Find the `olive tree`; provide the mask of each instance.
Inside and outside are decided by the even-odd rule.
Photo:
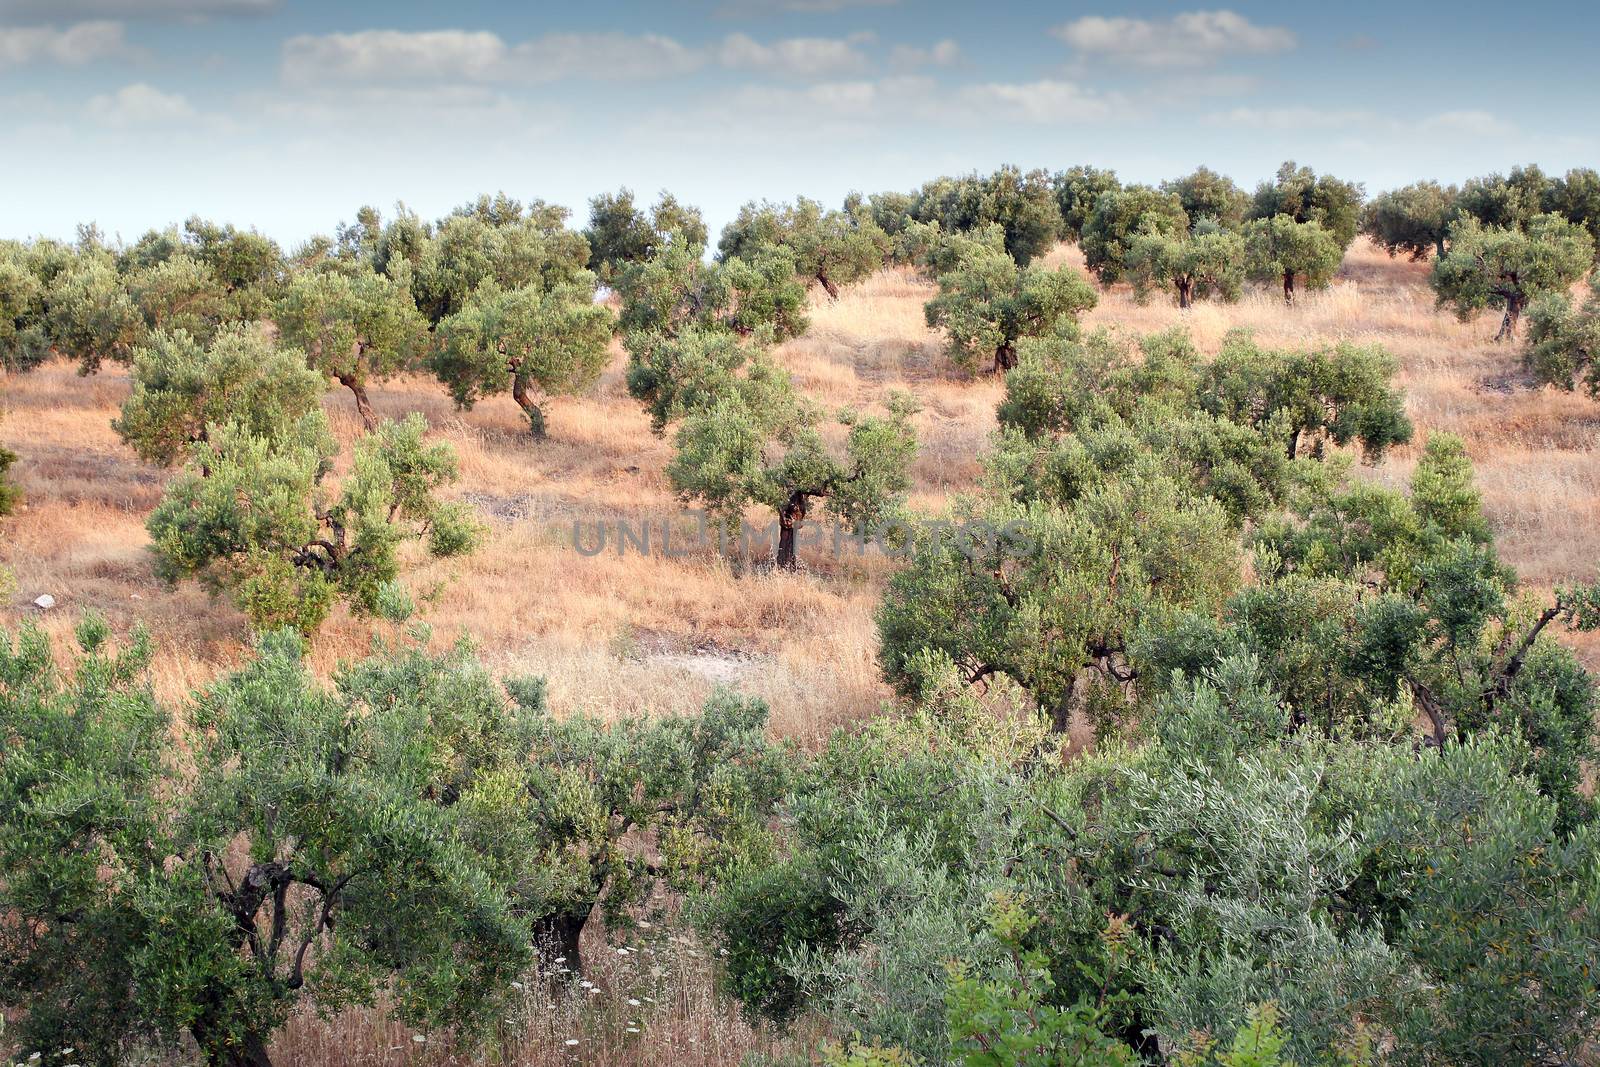
[[[428,365],[460,405],[469,409],[480,397],[507,390],[529,420],[531,434],[538,438],[545,433],[544,413],[536,395],[573,395],[593,385],[604,368],[615,324],[610,310],[595,301],[595,276],[584,272],[572,280],[549,288],[537,283],[506,291],[490,284],[476,291],[461,310],[440,322],[437,345],[428,358]]]
[[[166,1060],[186,1034],[214,1067],[271,1067],[271,1037],[297,1011],[383,1006],[414,1027],[449,1027],[470,1044],[502,1015],[514,981],[530,961],[530,930],[468,836],[494,800],[492,775],[457,783],[445,755],[477,739],[503,743],[515,736],[489,709],[462,704],[432,716],[415,713],[420,694],[402,691],[361,704],[327,691],[301,662],[298,637],[280,632],[260,641],[250,662],[200,692],[180,720],[154,698],[147,678],[151,644],[142,633],[120,652],[110,650],[106,624],[90,618],[77,629],[81,654],[59,669],[45,635],[30,626],[0,638],[0,710],[9,750],[0,775],[0,903],[14,920],[1,933],[0,985],[20,1039],[38,1060],[111,1066],[150,1054]],[[435,799],[454,789],[455,804]]]
[[[45,300],[44,334],[51,349],[78,364],[80,374],[93,374],[105,359],[126,363],[147,331],[146,319],[107,258],[86,255],[54,277]]]
[[[741,530],[745,510],[756,504],[772,510],[777,520],[776,566],[791,570],[798,565],[798,536],[820,499],[828,516],[860,534],[895,513],[909,484],[908,468],[917,447],[910,420],[916,406],[907,396],[891,396],[886,415],[862,416],[846,410],[837,417],[847,431],[842,452],[830,448],[819,430],[820,416],[811,403],[794,391],[786,375],[757,354],[746,374],[711,392],[683,418],[674,437],[675,451],[666,471],[673,488],[685,501],[698,503],[729,532]]]
[[[624,265],[648,260],[669,240],[683,241],[690,245],[703,247],[707,241],[707,230],[699,209],[681,203],[664,189],[648,214],[634,206],[634,194],[626,187],[613,194],[601,194],[590,200],[590,221],[582,233],[590,248],[589,270],[608,283]]]
[[[1458,201],[1461,214],[1475,219],[1485,227],[1512,229],[1525,228],[1537,214],[1548,211],[1545,202],[1550,192],[1551,181],[1537,165],[1513,167],[1506,176],[1497,172],[1470,179],[1464,183]]]
[[[241,231],[230,225],[221,225],[194,216],[186,220],[184,227],[186,242],[196,258],[203,263],[229,294],[235,318],[254,319],[264,317],[277,295],[283,279],[285,266],[283,252],[276,242],[254,231]]]
[[[1180,308],[1188,309],[1195,299],[1207,299],[1214,296],[1229,302],[1238,300],[1245,272],[1245,241],[1239,234],[1218,228],[1211,223],[1197,226],[1194,232],[1163,233],[1157,232],[1136,235],[1131,241],[1124,268],[1125,274],[1133,284],[1136,298],[1143,303],[1152,288],[1171,288]]]
[[[1309,167],[1298,166],[1292,161],[1286,161],[1279,169],[1274,179],[1258,186],[1247,218],[1253,220],[1270,220],[1285,214],[1298,223],[1316,223],[1331,236],[1341,256],[1348,248],[1358,232],[1365,193],[1362,184],[1342,181],[1329,175],[1318,175]]]
[[[1059,173],[1052,178],[1061,222],[1061,236],[1070,243],[1079,243],[1086,225],[1102,193],[1120,190],[1122,186],[1114,171],[1080,164]]]
[[[1047,172],[1036,170],[1025,173],[1008,164],[989,175],[972,174],[956,178],[944,177],[923,184],[911,216],[921,223],[937,222],[945,232],[963,232],[999,224],[1004,235],[1005,249],[1020,264],[1025,265],[1051,247],[1058,237],[1062,223],[1054,186]]]
[[[1594,168],[1572,168],[1562,177],[1551,180],[1542,201],[1543,211],[1555,213],[1586,229],[1596,244],[1597,254],[1600,254],[1600,174]]]
[[[1094,307],[1098,298],[1089,283],[1073,268],[1020,267],[1007,255],[981,249],[963,258],[957,266],[939,277],[939,293],[924,305],[927,325],[945,331],[951,356],[961,366],[970,370],[989,358],[996,373],[1015,367],[1018,340],[1074,328],[1078,314]]]
[[[1530,302],[1545,294],[1561,293],[1591,270],[1595,245],[1586,230],[1555,214],[1534,215],[1522,229],[1511,229],[1485,226],[1474,216],[1463,217],[1451,228],[1449,253],[1435,263],[1430,280],[1440,307],[1451,307],[1464,322],[1486,307],[1498,305],[1503,311],[1497,341],[1514,337],[1521,314]]]
[[[1183,177],[1162,182],[1160,192],[1177,196],[1191,226],[1197,226],[1202,219],[1209,219],[1218,226],[1225,228],[1236,228],[1242,223],[1251,204],[1251,197],[1230,178],[1201,165],[1192,173]]]
[[[1436,260],[1444,257],[1450,228],[1457,217],[1460,192],[1455,186],[1444,187],[1433,181],[1423,181],[1383,193],[1367,204],[1362,217],[1362,232],[1392,256],[1405,252],[1414,263],[1432,255]]]
[[[1250,221],[1245,228],[1246,273],[1251,279],[1281,285],[1285,303],[1293,304],[1298,278],[1309,289],[1322,289],[1329,285],[1342,260],[1342,251],[1338,240],[1316,221],[1302,222],[1284,214]]]
[[[536,201],[526,206],[504,197],[493,200],[486,198],[458,209],[428,230],[420,230],[414,220],[397,219],[393,242],[380,241],[379,252],[385,273],[396,274],[390,265],[415,259],[410,278],[417,306],[432,325],[461,310],[477,287],[491,280],[505,291],[537,283],[551,288],[576,281],[586,274],[591,252],[584,237],[565,227],[566,210]]]
[[[353,270],[325,269],[296,272],[273,310],[273,318],[284,341],[305,351],[310,366],[351,391],[364,424],[369,431],[375,428],[378,420],[368,397],[368,384],[408,369],[427,345],[428,324],[416,308],[405,271],[395,278],[359,267]]]
[[[1292,349],[1266,349],[1247,333],[1237,330],[1226,336],[1218,354],[1201,372],[1193,399],[1202,409],[1279,439],[1290,458],[1321,454],[1328,445],[1359,444],[1367,461],[1378,461],[1391,446],[1409,442],[1414,427],[1404,412],[1404,396],[1391,384],[1399,362],[1380,345],[1359,346],[1349,342]]]
[[[482,532],[467,505],[439,500],[438,492],[456,478],[456,459],[448,445],[424,442],[425,422],[415,414],[402,423],[385,422],[355,445],[352,470],[335,493],[324,484],[335,451],[319,412],[277,439],[258,436],[236,422],[214,429],[192,448],[189,460],[148,520],[158,575],[170,583],[195,578],[212,591],[228,593],[258,630],[290,625],[308,634],[318,628],[338,598],[347,600],[358,614],[376,612],[395,591],[401,544],[419,540],[431,556],[448,557],[470,551]]]
[[[853,284],[875,272],[882,264],[891,244],[888,237],[869,217],[844,211],[824,209],[820,203],[800,196],[792,206],[748,203],[724,230],[719,242],[719,254],[725,259],[737,258],[756,259],[769,246],[782,246],[794,255],[797,274],[820,284],[831,298],[837,298],[840,286]]]
[[[156,332],[133,352],[132,389],[113,425],[124,441],[145,461],[168,467],[189,457],[193,445],[206,440],[213,428],[234,425],[253,436],[275,441],[292,437],[306,420],[317,416],[326,384],[320,374],[306,366],[305,356],[298,349],[278,347],[254,324],[238,324],[225,328],[207,345],[183,331]]]
[[[183,330],[202,340],[209,340],[223,323],[251,317],[243,312],[225,286],[201,259],[186,253],[180,253],[135,272],[127,278],[127,288],[144,317],[146,325],[152,330]]]
[[[31,370],[48,357],[50,347],[45,324],[47,287],[35,271],[30,248],[15,242],[0,242],[0,368],[14,372]]]
[[[1575,308],[1566,293],[1552,293],[1540,298],[1531,305],[1525,363],[1539,382],[1571,392],[1581,380],[1591,396],[1600,400],[1600,280],[1591,280],[1591,292],[1581,308]]]
[[[1189,230],[1190,223],[1177,194],[1134,185],[1105,191],[1099,196],[1082,228],[1079,243],[1088,270],[1104,285],[1109,286],[1121,279],[1133,238],[1142,233],[1174,233]]]
[[[615,284],[622,303],[618,325],[630,350],[633,338],[654,332],[670,334],[693,327],[729,329],[744,337],[759,336],[769,341],[782,341],[802,334],[808,328],[806,287],[798,278],[793,251],[779,245],[766,245],[711,265],[704,262],[702,248],[672,241],[648,261],[631,265],[616,276]]]

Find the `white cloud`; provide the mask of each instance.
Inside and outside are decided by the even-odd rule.
[[[1102,121],[1127,112],[1130,108],[1126,99],[1117,94],[1108,94],[1086,89],[1072,82],[1045,79],[1027,83],[992,83],[967,86],[958,91],[957,100],[978,117],[990,121],[1010,120],[1046,124]]]
[[[0,0],[0,17],[15,19],[54,19],[93,17],[106,17],[130,20],[143,19],[195,19],[216,16],[251,16],[268,14],[281,7],[281,0]]]
[[[197,112],[182,94],[169,94],[144,83],[136,83],[123,87],[114,93],[94,96],[88,101],[87,109],[91,117],[105,124],[121,127],[193,121]]]
[[[93,21],[79,23],[63,29],[45,26],[29,27],[0,27],[0,69],[38,62],[50,62],[68,65],[81,65],[98,60],[132,55],[133,51],[125,40],[123,24],[112,21]]]
[[[1359,110],[1320,109],[1309,107],[1290,107],[1268,108],[1239,107],[1205,116],[1205,122],[1210,125],[1263,130],[1343,129],[1372,123],[1377,118],[1372,112]]]
[[[725,38],[718,50],[718,61],[726,67],[776,73],[803,78],[824,78],[862,71],[868,66],[867,56],[857,46],[871,41],[871,35],[857,35],[847,39],[802,37],[781,40],[768,44],[761,43],[744,34],[734,33]]]
[[[700,49],[661,35],[613,33],[549,33],[513,45],[491,31],[442,30],[428,31],[368,30],[361,32],[290,37],[281,48],[281,72],[288,83],[304,85],[338,82],[368,84],[439,84],[544,83],[569,79],[608,81],[641,80],[687,74],[714,62],[732,69],[810,79],[824,79],[862,72],[871,64],[862,47],[876,40],[869,32],[842,38],[801,37],[762,42],[742,33],[731,34],[718,43]]]
[[[620,33],[547,34],[520,44],[512,51],[511,64],[518,77],[541,82],[583,77],[599,80],[640,80],[687,73],[700,67],[704,61],[703,55],[671,38],[653,34],[635,35]]]
[[[1513,124],[1482,110],[1462,110],[1441,113],[1425,119],[1421,125],[1427,130],[1433,132],[1498,137],[1511,135],[1518,132]]]
[[[547,82],[583,76],[599,80],[633,80],[687,72],[702,65],[704,56],[667,37],[613,33],[545,35],[511,46],[493,32],[452,30],[409,32],[389,30],[371,30],[348,34],[300,35],[286,40],[282,47],[282,71],[286,80],[297,83],[348,81],[367,83],[438,82]]]
[[[1420,118],[1403,118],[1360,109],[1323,109],[1301,106],[1275,108],[1257,108],[1241,107],[1206,115],[1203,120],[1207,125],[1256,130],[1289,131],[1354,131],[1373,134],[1385,133],[1398,136],[1470,135],[1504,137],[1518,132],[1514,125],[1488,112],[1473,110],[1450,111]]]
[[[890,51],[890,64],[898,69],[911,69],[928,66],[951,66],[962,58],[960,47],[955,40],[945,39],[926,47],[907,45],[895,45]]]
[[[1287,51],[1296,45],[1295,33],[1284,27],[1258,26],[1243,16],[1228,10],[1185,12],[1168,19],[1154,20],[1119,17],[1088,16],[1054,28],[1051,32],[1083,55],[1151,67],[1208,65],[1229,54],[1261,55]]]
[[[293,82],[356,81],[480,80],[493,77],[505,62],[509,50],[497,34],[454,30],[415,32],[373,30],[347,34],[300,35],[287,39],[282,46],[283,75]]]

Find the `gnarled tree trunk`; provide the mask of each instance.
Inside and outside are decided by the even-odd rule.
[[[796,532],[803,524],[808,510],[809,494],[794,490],[779,511],[779,537],[777,550],[776,563],[779,568],[789,570],[795,569],[797,563],[796,544]]]
[[[534,924],[534,945],[543,966],[561,959],[569,975],[582,975],[581,934],[593,910],[591,906],[539,917]],[[545,967],[551,978],[561,978],[561,972]]]
[[[336,379],[353,393],[357,409],[363,421],[365,429],[369,432],[377,428],[378,421],[370,402],[364,383],[357,376],[340,374]]]
[[[1295,275],[1293,271],[1283,271],[1282,283],[1285,302],[1292,305],[1295,291],[1294,280]]]
[[[827,293],[830,299],[837,299],[838,295],[838,291],[837,287],[829,278],[825,270],[819,270],[816,275],[817,279]]]
[[[1505,299],[1505,307],[1501,326],[1494,339],[1496,342],[1513,339],[1520,319],[1520,315],[1525,303],[1525,297],[1509,295]]]
[[[1177,292],[1180,309],[1189,309],[1192,305],[1193,280],[1189,279],[1179,278],[1174,281]]]
[[[1009,340],[1004,342],[996,348],[994,358],[994,370],[996,374],[1001,374],[1015,367],[1018,361],[1015,343]]]
[[[540,406],[533,398],[526,382],[519,376],[514,376],[512,392],[513,398],[529,419],[531,435],[536,438],[544,438],[546,430],[544,415]]]

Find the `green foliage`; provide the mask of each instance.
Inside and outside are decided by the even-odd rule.
[[[1176,195],[1192,227],[1197,227],[1201,220],[1208,219],[1218,228],[1234,229],[1241,225],[1251,204],[1251,198],[1230,178],[1201,166],[1188,176],[1163,182],[1159,189],[1163,193]]]
[[[614,194],[601,194],[590,200],[590,222],[583,235],[590,248],[589,268],[602,280],[610,282],[625,265],[644,262],[655,256],[668,242],[679,242],[702,249],[707,241],[707,230],[699,209],[681,203],[664,189],[648,215],[634,206],[634,194],[625,187]]]
[[[335,496],[322,485],[334,452],[319,411],[301,419],[291,432],[275,438],[260,437],[238,422],[212,428],[192,450],[188,464],[170,486],[148,522],[159,575],[170,582],[194,577],[214,591],[228,591],[258,630],[289,626],[306,633],[316,630],[337,598],[347,599],[358,612],[373,612],[399,571],[398,548],[406,540],[423,540],[430,554],[447,557],[471,550],[480,533],[467,505],[439,501],[435,494],[456,477],[455,457],[448,445],[424,443],[425,422],[416,414],[399,424],[387,421],[357,444],[352,470]]]
[[[895,513],[909,484],[907,470],[916,450],[910,419],[917,407],[907,397],[891,396],[886,416],[860,416],[851,411],[839,412],[838,421],[849,429],[841,455],[828,447],[818,429],[819,413],[793,390],[786,375],[758,355],[740,376],[713,366],[721,388],[702,388],[675,435],[675,453],[666,471],[673,488],[684,500],[698,503],[729,532],[740,530],[745,508],[757,504],[776,511],[778,530],[776,565],[787,568],[797,565],[798,535],[820,497],[830,518],[861,533]]]
[[[1330,347],[1275,351],[1261,348],[1247,332],[1236,331],[1228,333],[1216,359],[1207,367],[1197,399],[1204,410],[1269,433],[1284,434],[1291,459],[1308,450],[1319,454],[1325,441],[1342,446],[1357,441],[1369,461],[1377,461],[1390,446],[1409,442],[1413,427],[1404,413],[1403,396],[1390,384],[1398,368],[1395,358],[1379,346],[1357,346],[1345,341]]]
[[[192,255],[200,261],[229,294],[233,318],[250,320],[264,317],[277,296],[282,283],[285,265],[282,250],[270,239],[254,231],[239,231],[231,225],[219,225],[192,215],[184,224],[185,241]]]
[[[18,458],[18,454],[0,445],[0,517],[11,514],[23,498],[22,490],[10,480],[10,470]]]
[[[595,301],[595,277],[582,271],[570,281],[547,288],[538,282],[506,291],[491,283],[476,291],[463,308],[439,324],[437,348],[428,356],[428,364],[459,405],[470,408],[480,397],[508,390],[529,419],[533,435],[543,435],[544,415],[533,394],[538,390],[548,395],[572,395],[591,387],[604,368],[615,324],[609,309]]]
[[[927,325],[945,331],[952,360],[969,371],[990,358],[997,372],[1015,367],[1018,342],[1024,338],[1044,336],[1074,329],[1077,315],[1095,306],[1097,296],[1084,278],[1072,268],[1019,267],[1009,256],[985,250],[976,250],[939,278],[940,293],[925,304]]]
[[[910,217],[922,223],[937,222],[945,233],[962,233],[998,224],[1003,232],[1005,250],[1022,267],[1049,249],[1058,236],[1062,222],[1055,188],[1049,175],[1041,169],[1024,173],[1009,164],[986,176],[975,174],[957,178],[942,177],[923,184]]]
[[[947,656],[971,684],[1000,675],[1010,679],[1064,728],[1078,705],[1115,697],[1116,686],[1130,677],[1126,660],[1130,640],[1142,627],[1159,625],[1173,612],[1189,606],[1205,612],[1219,607],[1240,580],[1241,552],[1227,511],[1213,499],[1196,496],[1167,472],[1155,455],[1136,455],[1125,469],[1068,489],[1071,498],[995,503],[959,516],[978,536],[942,536],[936,531],[919,539],[906,568],[893,575],[878,615],[882,664],[889,680],[907,692],[917,685],[917,662],[930,651]]]
[[[301,350],[276,346],[256,324],[239,324],[223,329],[208,346],[183,331],[155,333],[133,353],[133,388],[113,426],[125,442],[144,460],[167,467],[185,458],[195,443],[205,441],[213,428],[234,424],[250,435],[270,440],[288,439],[319,407],[325,384],[320,374],[308,368]]]
[[[427,343],[427,322],[417,310],[404,271],[397,279],[358,267],[353,270],[314,270],[295,272],[272,312],[282,340],[304,351],[312,367],[351,390],[368,430],[376,426],[376,419],[367,397],[367,385],[409,368]]]
[[[42,265],[37,247],[10,241],[0,241],[0,367],[13,373],[30,370],[48,357],[50,346],[46,330],[46,295],[48,286],[38,273]]]
[[[803,278],[817,281],[831,298],[836,298],[840,287],[856,283],[878,269],[889,251],[890,239],[868,216],[824,209],[820,203],[799,196],[793,206],[747,203],[723,231],[718,250],[723,259],[758,259],[765,249],[774,246],[786,248],[794,255],[796,272]]]
[[[223,323],[248,317],[232,298],[224,285],[201,260],[185,252],[180,252],[160,262],[137,271],[127,278],[127,288],[150,330],[183,331],[207,344]]]
[[[769,361],[753,361],[738,335],[727,329],[688,327],[675,334],[654,333],[632,337],[627,382],[630,395],[645,403],[651,415],[652,427],[657,434],[692,411],[713,403],[716,397],[732,388],[734,380],[744,373],[761,378],[777,370]]]
[[[254,661],[197,696],[191,758],[181,760],[169,739],[173,721],[142,680],[150,646],[141,638],[119,655],[106,651],[104,624],[90,619],[78,631],[83,653],[65,675],[55,669],[44,636],[30,628],[0,644],[0,708],[11,743],[0,781],[0,866],[6,912],[26,921],[7,926],[1,987],[20,1014],[20,1036],[34,1048],[73,1048],[81,1062],[114,1065],[142,1046],[168,1047],[188,1032],[211,1063],[266,1065],[266,1042],[302,1004],[328,1012],[383,1001],[413,1026],[454,1025],[468,1041],[496,1016],[506,989],[528,960],[528,931],[463,836],[473,806],[432,800],[448,783],[434,766],[409,775],[393,756],[439,750],[474,708],[437,718],[416,714],[417,693],[397,693],[397,703],[366,705],[366,714],[318,685],[299,661],[299,639],[280,633],[259,643]],[[491,724],[471,723],[489,741]]]
[[[1513,167],[1508,176],[1496,173],[1468,180],[1462,188],[1458,202],[1461,215],[1477,220],[1484,228],[1525,229],[1536,215],[1551,210],[1544,204],[1550,192],[1550,180],[1537,165]]]
[[[463,206],[430,228],[412,216],[402,215],[389,224],[378,243],[376,266],[391,277],[402,278],[400,262],[410,263],[411,288],[418,308],[432,325],[462,310],[477,288],[490,281],[506,292],[535,284],[549,291],[582,281],[591,253],[585,238],[565,227],[566,211],[538,201],[525,205],[502,195],[496,198],[480,197],[477,202]]]
[[[1246,274],[1253,280],[1281,284],[1286,302],[1293,302],[1297,278],[1309,289],[1323,289],[1329,285],[1342,260],[1342,252],[1337,238],[1316,221],[1299,221],[1287,214],[1251,220],[1245,227]]]
[[[1121,185],[1114,171],[1080,164],[1059,173],[1052,179],[1061,221],[1061,234],[1068,243],[1079,243],[1086,225],[1101,195],[1106,192],[1120,190]]]
[[[1600,399],[1600,330],[1600,282],[1591,281],[1591,292],[1581,308],[1575,308],[1566,293],[1551,293],[1537,299],[1530,307],[1530,322],[1524,360],[1538,382],[1571,392],[1581,380],[1591,397]]]
[[[1190,307],[1195,299],[1219,298],[1231,302],[1238,299],[1245,272],[1245,241],[1236,233],[1202,225],[1192,233],[1152,233],[1135,235],[1130,244],[1125,264],[1125,276],[1132,282],[1137,300],[1144,301],[1152,288],[1171,288],[1181,309]]]
[[[945,232],[937,222],[911,222],[900,236],[899,245],[903,251],[902,258],[907,262],[918,267],[923,275],[934,281],[958,268],[967,261],[987,253],[1005,257],[1004,232],[997,224],[973,230]]]
[[[133,349],[143,340],[147,327],[145,318],[107,256],[84,255],[56,275],[49,285],[42,331],[53,351],[78,363],[80,374],[95,373],[105,358],[124,363],[131,359]]]
[[[1180,198],[1176,193],[1164,192],[1145,186],[1133,185],[1117,189],[1110,189],[1099,196],[1082,228],[1079,243],[1088,270],[1104,285],[1110,285],[1121,279],[1134,238],[1142,234],[1172,234],[1189,230],[1191,220],[1184,212]]]
[[[1049,970],[1049,957],[1042,949],[1026,947],[1026,939],[1038,923],[1027,900],[1002,892],[993,897],[989,931],[1011,957],[1000,978],[984,980],[968,976],[960,963],[954,963],[946,998],[952,1044],[951,1062],[968,1067],[1133,1067],[1141,1061],[1131,1048],[1100,1032],[1104,1008],[1085,999],[1067,1008],[1048,1002],[1055,984]],[[1120,933],[1113,943],[1113,963],[1121,948]]]
[[[805,285],[799,280],[792,251],[775,245],[744,249],[745,254],[710,266],[702,259],[704,248],[672,241],[654,257],[620,271],[614,284],[623,301],[618,324],[631,351],[635,346],[630,338],[654,333],[671,334],[690,327],[729,329],[740,335],[776,343],[800,335],[807,329]]]
[[[1330,236],[1340,258],[1353,241],[1360,223],[1364,190],[1361,184],[1346,182],[1325,174],[1320,176],[1307,167],[1298,167],[1292,160],[1281,165],[1274,180],[1258,185],[1248,216],[1250,220],[1272,220],[1285,214],[1297,223],[1316,223]]]
[[[1596,246],[1586,230],[1554,214],[1539,214],[1526,219],[1525,228],[1511,229],[1482,225],[1474,215],[1465,216],[1451,228],[1449,253],[1435,263],[1430,280],[1440,307],[1451,307],[1464,322],[1486,307],[1499,306],[1505,308],[1497,340],[1514,336],[1520,315],[1530,302],[1545,294],[1562,293],[1590,270]]]
[[[1563,177],[1552,179],[1546,189],[1541,206],[1543,211],[1556,213],[1587,230],[1600,255],[1600,173],[1591,167],[1570,169]]]
[[[1423,181],[1383,193],[1367,205],[1362,218],[1362,231],[1392,256],[1403,252],[1414,262],[1430,257],[1443,258],[1450,228],[1457,218],[1460,192],[1455,186],[1443,187],[1433,181]]]

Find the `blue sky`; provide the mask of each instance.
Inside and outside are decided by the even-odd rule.
[[[1024,3],[928,0],[591,0],[581,3],[301,3],[296,0],[0,0],[0,236],[67,235],[85,219],[128,238],[196,212],[293,242],[351,217],[358,205],[404,202],[428,216],[493,190],[569,205],[581,220],[591,194],[626,184],[648,198],[663,187],[702,207],[716,227],[746,199],[804,194],[835,202],[851,189],[911,188],[927,177],[1013,163],[1056,170],[1082,161],[1116,168],[1125,180],[1155,181],[1207,164],[1251,186],[1287,157],[1382,189],[1424,176],[1453,180],[1534,160],[1553,171],[1600,163],[1600,81],[1593,73],[1600,12],[1560,2],[1416,4],[1357,1],[1337,5]]]

